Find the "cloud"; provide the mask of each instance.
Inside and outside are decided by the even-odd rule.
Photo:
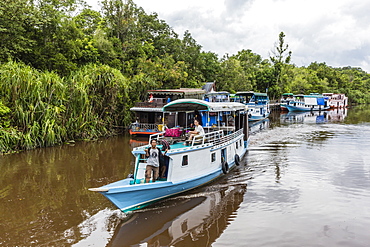
[[[156,12],[160,18],[166,21],[180,36],[188,29],[194,39],[207,51],[215,52],[221,57],[225,54],[234,54],[243,49],[249,49],[267,59],[269,54],[273,50],[278,39],[279,33],[283,31],[286,35],[285,40],[292,52],[292,62],[299,66],[307,66],[312,62],[324,62],[330,66],[339,67],[346,66],[359,67],[370,72],[370,55],[369,51],[370,41],[370,2],[361,0],[275,0],[189,0],[185,2],[179,2],[171,0],[134,0],[137,5],[142,7],[148,13]],[[97,0],[88,0],[89,4]]]

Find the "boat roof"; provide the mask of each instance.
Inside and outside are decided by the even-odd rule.
[[[207,93],[205,94],[207,95],[230,95],[230,93],[226,91],[211,91]]]
[[[293,96],[295,94],[291,93],[283,93],[282,96]]]
[[[251,95],[260,96],[266,96],[267,98],[267,93],[261,93],[250,91],[240,91],[242,92],[238,92],[234,95],[236,96],[240,96],[238,95],[245,96],[253,96]]]
[[[205,90],[201,89],[191,88],[181,88],[179,89],[164,89],[152,90],[148,90],[148,94],[161,95],[201,95],[205,93]]]
[[[320,94],[311,94],[309,95],[303,95],[303,97],[308,98],[323,98],[324,96]]]
[[[203,111],[217,112],[226,111],[230,111],[245,110],[247,109],[245,104],[234,102],[208,102],[203,100],[193,99],[179,99],[169,103],[163,107],[163,111],[170,112],[175,112],[196,111],[194,110]]]
[[[133,111],[148,112],[162,112],[162,107],[157,108],[159,107],[133,107],[129,109],[131,110],[129,111]]]

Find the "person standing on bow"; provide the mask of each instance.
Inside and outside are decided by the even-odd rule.
[[[159,171],[160,161],[163,160],[162,157],[163,155],[161,151],[156,145],[157,145],[157,141],[153,138],[150,143],[151,146],[147,149],[145,149],[147,160],[147,164],[145,174],[145,182],[149,184],[151,177],[152,179],[152,183],[156,181],[159,175]],[[166,148],[165,153],[167,153],[168,149],[167,150]]]

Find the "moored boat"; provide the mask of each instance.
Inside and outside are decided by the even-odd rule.
[[[268,118],[269,114],[270,114],[269,103],[269,98],[267,94],[268,93],[259,93],[251,91],[246,91],[248,92],[237,92],[234,97],[234,101],[243,103],[247,105],[248,107],[248,120],[251,121],[259,121]]]
[[[283,93],[280,100],[280,107],[281,111],[286,111],[288,110],[286,106],[289,102],[294,100],[295,98],[293,93]]]
[[[134,148],[132,153],[135,157],[135,166],[133,176],[98,188],[92,188],[88,190],[99,192],[107,198],[124,213],[141,208],[152,202],[198,187],[207,183],[226,173],[236,165],[240,164],[240,160],[244,155],[248,147],[248,124],[246,106],[240,103],[230,102],[214,103],[196,99],[180,99],[169,103],[163,107],[163,111],[173,113],[198,111],[203,115],[215,113],[222,116],[218,121],[225,121],[225,124],[211,125],[208,123],[208,127],[204,128],[206,132],[203,136],[195,136],[191,142],[187,142],[183,134],[175,141],[170,141],[170,150],[167,152],[165,161],[167,168],[163,179],[154,182],[144,183],[146,166],[145,150],[148,146],[146,145]],[[160,142],[167,139],[163,132],[150,136],[149,142],[154,138]],[[233,116],[234,120],[231,124],[227,123],[228,116]],[[187,126],[183,126],[183,131],[186,131]],[[206,126],[208,122],[203,122]]]
[[[212,90],[204,95],[203,99],[208,102],[230,102],[230,93],[226,91],[214,91]]]
[[[311,94],[309,95],[297,95],[295,96],[295,100],[289,102],[286,106],[289,112],[290,111],[319,111],[326,110],[330,108],[328,104],[327,98],[322,95],[318,94]]]
[[[341,94],[327,93],[323,93],[323,96],[328,97],[328,100],[330,108],[344,108],[348,107],[348,97],[345,96],[345,94]]]

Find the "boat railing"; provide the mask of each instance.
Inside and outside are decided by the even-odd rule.
[[[239,129],[239,130],[230,134],[224,136],[220,138],[214,142],[214,145],[219,145],[230,141],[243,134],[243,129]]]
[[[130,126],[131,129],[135,131],[143,131],[150,130],[159,131],[159,130],[158,126],[162,124],[157,124],[141,123],[132,123]]]
[[[203,144],[207,142],[208,143],[214,143],[218,141],[219,139],[223,137],[223,135],[224,135],[222,130],[218,130],[218,131],[209,132],[202,136],[196,136],[192,139],[191,146],[192,146],[196,145],[200,143]]]
[[[199,144],[211,143],[215,145],[219,145],[227,142],[230,141],[243,134],[243,129],[241,129],[237,131],[227,135],[224,135],[224,131],[220,130],[209,132],[202,136],[199,135],[194,137],[191,142],[190,146],[200,145]],[[161,132],[159,133],[153,134],[149,136],[149,144],[153,138],[157,140],[161,139],[162,138],[165,132]]]
[[[237,131],[227,135],[224,135],[224,131],[223,130],[213,131],[215,132],[210,132],[206,134],[201,138],[203,139],[195,138],[194,138],[192,142],[192,146],[195,145],[199,144],[201,141],[201,144],[207,143],[211,143],[215,145],[219,145],[230,141],[234,139],[243,134],[243,129],[241,129]]]
[[[148,102],[138,102],[134,105],[137,107],[148,108],[158,108],[162,107],[167,104],[167,103],[166,99],[160,98],[154,98],[152,101]]]
[[[152,139],[159,140],[157,139],[161,139],[159,138],[163,136],[165,132],[158,132],[160,133],[151,134],[149,137],[149,142],[150,144]]]

